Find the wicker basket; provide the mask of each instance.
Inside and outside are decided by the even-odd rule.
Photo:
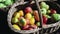
[[[40,30],[42,29],[42,28],[38,28],[33,30],[20,30],[20,31],[13,28],[11,22],[12,15],[15,14],[13,13],[17,11],[17,7],[20,9],[24,8],[24,7],[29,6],[28,2],[23,2],[25,3],[19,2],[14,3],[13,5],[10,9],[8,13],[7,19],[9,27],[14,31],[20,33],[31,33],[36,32]],[[59,29],[59,27],[60,21],[52,24],[44,25],[43,25],[43,32],[45,33],[51,33]],[[51,6],[49,7],[56,9],[58,13],[60,13],[59,10],[60,12],[59,8],[60,9],[59,5],[57,3],[48,1],[44,1],[49,5]],[[32,2],[32,5],[36,5],[35,2]],[[31,6],[33,9],[35,8]],[[40,1],[39,2],[40,4]],[[24,5],[25,6],[23,6],[23,5]],[[22,8],[19,8],[20,7]],[[40,32],[41,32],[42,31],[40,31]],[[44,32],[44,31],[45,31],[46,32]]]

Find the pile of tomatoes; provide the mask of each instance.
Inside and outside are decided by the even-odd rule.
[[[26,7],[24,10],[20,10],[14,13],[12,19],[12,24],[15,29],[20,30],[30,30],[38,28],[41,26],[40,23],[40,19],[39,15],[38,10],[34,10],[30,7]],[[41,2],[40,4],[41,8],[40,6],[41,9],[43,21],[43,25],[50,22],[48,22],[49,20],[52,24],[52,21],[59,21],[60,19],[60,14],[58,14],[56,10],[52,9],[49,9],[49,4],[48,6],[45,2]],[[51,20],[50,21],[50,19],[51,19]]]

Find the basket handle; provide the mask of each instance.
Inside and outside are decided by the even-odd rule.
[[[20,2],[24,3],[24,0],[20,0]]]
[[[24,0],[17,0],[17,3],[18,2],[22,2],[23,4]],[[15,0],[15,1],[16,1],[16,0]]]
[[[26,1],[23,0],[17,0],[23,3]],[[34,0],[30,0],[27,2],[32,2]]]

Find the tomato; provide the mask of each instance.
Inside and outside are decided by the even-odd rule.
[[[14,24],[13,27],[14,29],[21,30],[21,29],[18,25]]]

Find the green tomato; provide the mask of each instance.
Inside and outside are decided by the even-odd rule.
[[[44,8],[48,10],[49,9],[49,5],[45,5],[47,6]]]
[[[40,22],[37,22],[36,25],[39,26],[40,26]]]
[[[12,17],[12,23],[16,23],[20,21],[18,19],[14,17],[13,19]]]
[[[10,0],[6,0],[5,3],[7,5],[12,5],[13,3],[14,2]]]
[[[49,4],[48,6],[45,2],[41,2],[41,8],[45,8],[47,11],[49,8]]]
[[[25,26],[27,24],[25,19],[23,18],[21,18],[19,23],[21,26]]]
[[[2,3],[0,3],[0,8],[5,8],[7,6]]]
[[[45,2],[41,2],[41,5],[46,5],[46,3]]]
[[[59,21],[60,19],[60,14],[53,14],[52,17],[53,17],[55,21]]]
[[[52,11],[48,10],[47,13],[48,14]]]
[[[47,12],[45,8],[42,8],[41,10],[42,14],[46,14]]]
[[[45,2],[41,2],[41,7],[45,7],[46,5],[46,3]]]
[[[46,8],[46,3],[45,2],[41,2],[41,8]]]

